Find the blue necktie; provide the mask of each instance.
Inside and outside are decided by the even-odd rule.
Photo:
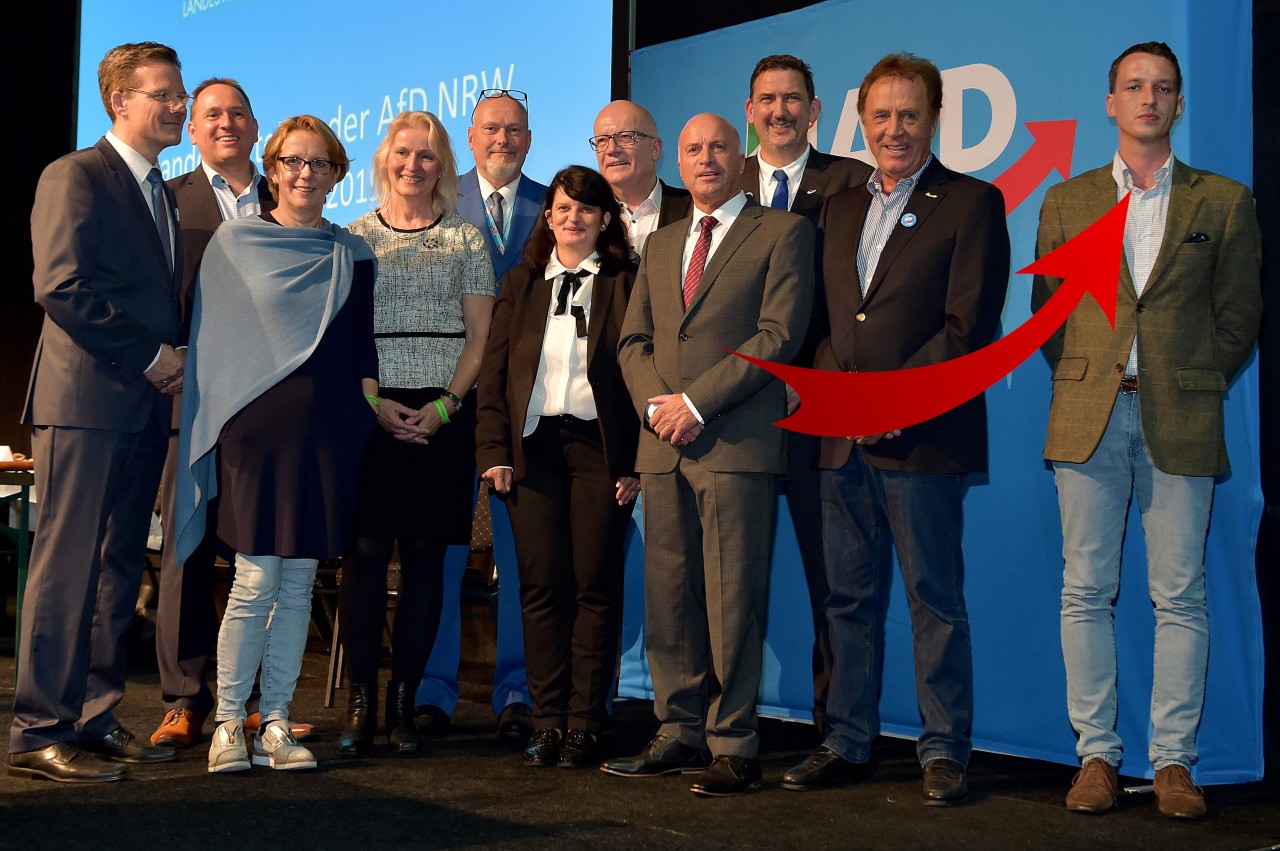
[[[788,210],[788,179],[785,171],[781,169],[776,169],[773,175],[776,182],[776,188],[770,206],[777,209]]]
[[[152,168],[147,177],[151,189],[152,209],[155,222],[169,269],[173,270],[173,254],[170,234],[169,219],[162,177],[158,168]]]

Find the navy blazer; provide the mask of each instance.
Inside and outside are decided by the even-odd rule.
[[[31,214],[34,294],[46,314],[34,359],[23,421],[34,426],[60,426],[139,431],[157,403],[157,392],[143,376],[163,344],[179,345],[182,341],[178,296],[181,267],[176,262],[171,270],[146,199],[128,166],[104,136],[93,146],[71,153],[46,166],[39,181]],[[182,250],[182,236],[175,219],[175,258]],[[166,188],[171,216],[177,202]]]
[[[496,280],[500,281],[507,272],[521,263],[524,247],[537,221],[548,187],[535,181],[526,174],[522,174],[517,189],[505,250],[499,251],[487,221],[485,200],[481,196],[476,169],[474,168],[459,177],[458,213],[467,221],[474,225],[483,234],[493,267]]]

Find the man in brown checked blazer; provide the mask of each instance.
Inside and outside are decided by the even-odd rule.
[[[1128,47],[1111,65],[1106,107],[1120,134],[1113,162],[1050,188],[1041,209],[1037,254],[1044,255],[1073,238],[1130,193],[1113,331],[1096,302],[1083,301],[1042,350],[1053,371],[1053,395],[1044,455],[1053,465],[1063,525],[1064,584],[1061,624],[1069,712],[1082,765],[1065,800],[1070,811],[1102,814],[1116,806],[1122,743],[1116,733],[1117,693],[1113,619],[1128,506],[1135,496],[1142,518],[1148,557],[1148,582],[1156,623],[1149,757],[1159,811],[1168,817],[1199,818],[1207,812],[1202,793],[1190,779],[1205,688],[1209,639],[1203,562],[1215,477],[1229,470],[1223,431],[1222,395],[1252,350],[1261,319],[1260,235],[1251,194],[1240,183],[1187,166],[1173,157],[1169,135],[1183,108],[1180,67],[1172,50],[1160,41]],[[1036,276],[1031,307],[1040,309],[1062,280]]]
[[[182,248],[170,195],[156,163],[160,152],[180,141],[188,101],[176,52],[165,44],[143,42],[112,47],[98,67],[99,90],[112,130],[94,145],[58,159],[41,174],[31,215],[34,296],[46,314],[32,372],[24,421],[30,424],[41,515],[33,543],[24,607],[8,761],[9,773],[67,782],[105,782],[124,777],[123,767],[91,758],[93,752],[118,762],[149,763],[175,760],[175,750],[147,745],[122,726],[114,714],[126,687],[125,633],[134,616],[149,525],[165,455],[174,394],[182,390],[183,362],[175,254]]]
[[[804,217],[752,204],[739,188],[744,161],[737,131],[719,115],[701,114],[687,122],[678,142],[679,172],[696,205],[691,217],[656,231],[649,239],[622,331],[619,358],[632,401],[644,421],[636,467],[641,476],[645,510],[646,638],[660,728],[654,740],[636,757],[606,761],[602,771],[632,777],[698,771],[690,791],[703,796],[737,795],[760,786],[756,701],[760,681],[777,476],[785,471],[785,433],[772,424],[786,415],[785,386],[732,352],[778,362],[790,361],[804,334],[812,299],[814,228]]]

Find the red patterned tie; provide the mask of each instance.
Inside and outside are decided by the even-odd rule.
[[[719,223],[713,216],[706,216],[701,221],[701,230],[687,269],[683,285],[683,297],[686,310],[689,306],[702,276],[709,253],[713,228]]]

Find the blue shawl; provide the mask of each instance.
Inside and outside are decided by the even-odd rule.
[[[245,406],[293,372],[309,358],[350,293],[355,261],[375,258],[365,240],[325,220],[318,228],[284,227],[257,217],[227,221],[218,227],[204,253],[197,282],[184,374],[174,528],[165,534],[177,534],[176,557],[180,565],[205,536],[207,503],[218,493],[216,443],[226,423]]]

